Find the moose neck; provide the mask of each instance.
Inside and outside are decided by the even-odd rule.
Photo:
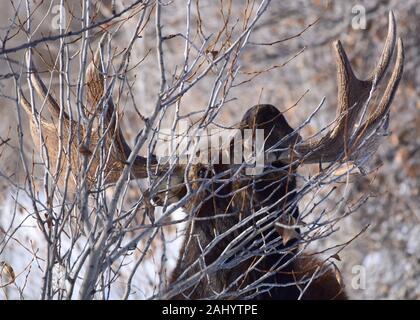
[[[177,265],[171,279],[172,283],[178,283],[195,275],[200,278],[199,285],[188,287],[174,298],[179,299],[190,298],[194,299],[214,296],[218,298],[239,298],[246,295],[253,295],[257,299],[266,299],[274,296],[278,299],[296,299],[298,293],[295,286],[274,286],[270,290],[268,284],[282,284],[293,283],[291,270],[293,264],[290,260],[293,256],[294,242],[288,243],[288,247],[284,246],[274,227],[275,221],[284,213],[284,209],[288,207],[286,202],[294,197],[295,182],[294,178],[289,178],[282,174],[269,172],[254,180],[254,189],[241,188],[252,184],[250,178],[238,182],[232,181],[224,185],[211,183],[207,186],[214,192],[209,195],[208,191],[198,192],[185,208],[192,216]],[[247,286],[256,288],[246,292]],[[215,172],[223,172],[219,166]],[[289,192],[289,200],[283,196]],[[198,189],[201,185],[192,185]],[[270,271],[272,275],[266,276]],[[238,294],[241,289],[243,293]]]

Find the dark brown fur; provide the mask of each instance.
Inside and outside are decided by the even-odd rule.
[[[299,214],[295,200],[296,192],[295,169],[283,163],[274,163],[265,169],[263,174],[258,177],[232,181],[228,165],[214,165],[210,169],[206,166],[194,165],[189,175],[193,192],[202,189],[188,203],[185,209],[192,215],[180,257],[171,279],[171,284],[181,284],[182,280],[194,275],[201,276],[198,285],[183,287],[179,293],[171,298],[178,299],[196,299],[214,297],[215,293],[225,292],[223,299],[252,297],[256,299],[298,299],[300,294],[298,285],[302,290],[305,286],[304,279],[311,279],[313,273],[320,267],[322,276],[314,279],[301,299],[342,299],[346,297],[332,270],[327,270],[315,259],[296,257],[297,248],[296,240],[289,241],[285,247],[273,224],[284,214],[288,214],[297,219]],[[295,134],[281,113],[272,105],[260,105],[252,108],[245,114],[240,125],[240,129],[263,129],[266,138],[265,151],[290,133],[292,135],[277,148],[285,148],[299,140],[299,136]],[[240,242],[242,247],[235,258],[224,259],[223,251],[244,229],[252,225],[256,231],[246,243]],[[257,221],[250,220],[242,227],[232,232],[227,231],[236,226],[244,219],[260,209],[271,206],[268,212],[275,213],[274,218],[257,228],[253,226]],[[274,273],[260,284],[259,291],[250,291],[238,296],[237,291],[244,289],[248,285],[261,280],[269,272]],[[220,237],[225,234],[217,244],[203,256],[202,250],[210,244],[216,236]],[[257,253],[239,260],[237,256],[251,251]],[[237,284],[234,280],[243,275],[245,275]],[[210,266],[210,270],[204,273],[203,268]],[[260,231],[263,226],[268,226],[268,230]],[[218,174],[218,181],[211,180]],[[260,215],[257,220],[264,216]]]

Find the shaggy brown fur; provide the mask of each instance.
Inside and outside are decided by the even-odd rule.
[[[200,278],[198,285],[188,286],[172,298],[179,299],[197,299],[211,297],[216,293],[226,292],[222,298],[243,298],[251,296],[255,299],[297,299],[300,295],[299,288],[304,289],[308,280],[312,278],[313,272],[318,271],[321,276],[314,279],[301,298],[306,299],[333,299],[346,297],[333,272],[314,259],[296,257],[297,247],[295,239],[284,245],[273,224],[284,215],[289,215],[297,219],[299,214],[295,200],[296,192],[295,169],[283,163],[271,163],[261,176],[232,179],[228,165],[215,165],[210,169],[206,166],[194,165],[189,173],[192,191],[197,192],[186,207],[186,211],[191,213],[192,217],[178,263],[172,275],[171,284],[178,284],[189,277],[196,276]],[[266,141],[265,146],[266,152],[283,138],[287,137],[276,149],[285,148],[300,138],[293,130],[279,111],[271,105],[259,105],[250,109],[244,116],[240,125],[240,129],[264,129]],[[255,228],[252,236],[243,238],[238,245],[239,251],[233,256],[224,258],[224,250],[249,226]],[[264,207],[267,212],[235,229],[243,220]],[[258,290],[250,290],[238,295],[237,292],[254,283],[259,283]],[[258,226],[255,224],[267,214],[273,214],[273,218]],[[203,251],[217,237],[221,239],[203,255]],[[268,272],[273,274],[264,279]],[[240,257],[249,254],[244,259]]]

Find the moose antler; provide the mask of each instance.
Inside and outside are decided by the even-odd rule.
[[[340,41],[336,41],[333,46],[336,56],[338,87],[337,114],[334,127],[320,139],[302,143],[295,146],[295,152],[291,154],[282,153],[278,160],[290,162],[298,160],[304,163],[330,162],[338,160],[354,160],[363,141],[369,134],[378,128],[388,113],[403,72],[404,52],[401,37],[396,41],[396,28],[394,16],[390,11],[389,18],[388,33],[384,48],[378,63],[368,80],[361,80],[356,77]],[[367,120],[356,129],[356,123],[370,97],[384,77],[392,58],[396,42],[397,42],[397,57],[392,73],[381,100],[375,110],[370,113]]]
[[[357,160],[366,148],[376,148],[374,141],[377,137],[367,137],[378,128],[388,113],[403,72],[404,53],[402,41],[399,37],[396,42],[396,28],[394,15],[390,11],[388,33],[384,48],[378,63],[368,80],[361,80],[356,77],[340,41],[335,42],[333,47],[336,57],[338,86],[337,117],[331,130],[320,139],[312,139],[308,142],[302,142],[295,145],[293,152],[283,152],[276,155],[276,161],[289,162],[310,163]],[[59,153],[59,141],[70,141],[70,146],[72,150],[69,161],[74,175],[77,176],[79,163],[78,158],[87,131],[81,124],[71,120],[65,111],[60,109],[59,105],[41,80],[35,66],[31,63],[30,78],[35,90],[48,106],[54,122],[58,121],[61,111],[63,115],[63,137],[59,136],[57,125],[49,122],[37,114],[21,91],[20,102],[23,108],[31,118],[31,134],[36,146],[40,146],[40,137],[35,119],[40,119],[40,128],[50,156],[50,161],[56,161]],[[102,66],[101,55],[103,37],[95,53],[94,57],[87,69],[87,100],[89,108],[95,112],[101,109],[99,104],[106,105],[105,124],[108,130],[105,138],[106,148],[111,154],[104,168],[107,184],[117,181],[131,152],[130,148],[125,140],[117,121],[114,103],[110,94],[104,91],[105,73]],[[356,123],[366,105],[370,102],[370,98],[384,77],[393,56],[395,44],[397,48],[396,61],[382,98],[376,108],[370,112],[368,117],[361,126],[357,127]],[[132,178],[147,178],[146,158],[137,156],[132,166]],[[101,139],[101,134],[96,131],[92,131],[88,153],[92,153],[94,157],[98,157],[95,147]],[[92,164],[88,173],[88,180],[93,184],[100,161],[96,159]],[[83,136],[82,143],[79,144],[76,134],[79,125]],[[172,174],[183,176],[183,167],[179,166]],[[65,160],[57,172],[63,179]],[[151,167],[154,171],[158,164],[154,157],[151,161]]]
[[[105,137],[96,130],[91,130],[91,141],[87,150],[84,144],[87,133],[85,126],[80,125],[82,140],[80,144],[77,137],[79,123],[70,119],[68,115],[59,105],[41,79],[37,70],[33,63],[30,64],[30,81],[39,97],[46,103],[51,115],[53,123],[48,121],[40,115],[33,108],[21,91],[19,99],[21,105],[30,118],[30,132],[36,147],[40,150],[41,143],[46,143],[51,169],[55,166],[60,151],[58,146],[62,145],[65,159],[58,168],[57,172],[51,170],[53,174],[58,174],[60,183],[64,183],[64,179],[66,164],[70,161],[73,178],[76,179],[80,163],[78,159],[80,152],[95,157],[89,169],[87,177],[90,184],[94,182],[99,165],[98,152],[94,150],[101,139],[105,138],[106,150],[112,153],[104,167],[106,184],[115,183],[118,179],[124,167],[126,160],[132,151],[126,142],[116,120],[114,103],[111,96],[104,96],[104,88],[105,76],[101,60],[102,39],[99,44],[94,56],[87,69],[87,79],[88,87],[87,100],[90,110],[101,110],[97,105],[104,101],[106,106],[105,125],[108,129]],[[146,167],[147,159],[137,155],[132,168],[132,175],[136,178],[142,178],[147,177]],[[61,138],[58,126],[60,111],[63,115],[63,128]],[[72,152],[65,151],[68,142]],[[38,127],[36,119],[40,119]]]

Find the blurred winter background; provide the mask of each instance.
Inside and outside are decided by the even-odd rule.
[[[330,44],[340,38],[359,77],[368,76],[379,56],[387,33],[387,12],[392,9],[396,17],[399,35],[404,39],[406,58],[403,79],[392,107],[390,121],[390,136],[384,140],[373,161],[380,168],[373,174],[356,180],[350,187],[350,193],[370,195],[368,201],[353,214],[340,222],[340,230],[331,237],[315,244],[321,248],[348,241],[369,224],[368,229],[340,253],[340,266],[350,297],[358,299],[420,299],[420,33],[420,0],[359,1],[296,0],[292,1],[274,0],[254,30],[247,48],[241,58],[240,78],[247,82],[231,90],[229,101],[222,110],[217,121],[226,124],[235,124],[247,108],[260,102],[273,104],[283,111],[291,125],[297,127],[318,106],[322,98],[326,97],[325,105],[301,134],[308,136],[334,119],[336,103],[336,79],[334,59]],[[34,221],[24,220],[25,212],[16,202],[17,192],[12,183],[21,184],[17,133],[17,115],[15,102],[3,96],[14,97],[14,82],[7,76],[10,71],[3,58],[0,62],[0,89],[2,96],[0,106],[0,172],[0,239],[4,239],[4,234],[11,223],[23,222],[23,226],[0,254],[0,260],[10,263],[18,277],[20,288],[26,284],[24,298],[35,298],[39,296],[40,275],[37,254],[43,240]],[[135,59],[146,56],[145,61],[130,73],[138,106],[146,114],[151,111],[157,90],[159,76],[154,58],[155,38],[153,25],[143,31],[141,41],[133,50]],[[208,36],[223,24],[221,5],[224,13],[228,13],[227,1],[199,0],[203,23],[202,28]],[[162,13],[165,36],[185,31],[185,0],[176,0],[165,6]],[[208,102],[210,82],[203,81],[183,100],[184,112],[204,109]],[[40,25],[33,38],[54,33],[51,27],[53,13],[48,14],[51,2],[30,1],[32,6],[40,5],[35,19]],[[166,63],[170,69],[182,61],[184,41],[179,36],[165,42]],[[120,106],[124,111],[124,132],[131,142],[142,123],[131,104]],[[0,14],[0,33],[2,38],[20,1],[3,2]],[[127,22],[119,31],[113,43],[116,49],[125,47],[128,38],[127,33],[134,25]],[[46,46],[39,46],[39,51],[47,62],[54,58],[58,43],[51,42]],[[230,25],[237,23],[236,19],[242,15],[245,1],[232,2]],[[110,1],[102,1],[103,5],[98,12],[98,19],[111,14]],[[366,27],[354,22],[361,9],[366,12]],[[79,1],[65,1],[67,10],[80,11]],[[365,284],[353,285],[361,270],[366,273]],[[16,46],[26,39],[19,34],[6,45]],[[25,151],[31,155],[32,142],[27,135],[24,140]],[[9,55],[12,60],[23,61],[23,51]],[[1,298],[8,296],[15,297],[10,288],[2,288]],[[81,23],[75,19],[70,22],[72,28],[78,29]],[[18,210],[16,221],[10,221],[11,212]],[[130,1],[115,1],[120,9]],[[154,275],[139,275],[149,281]],[[24,18],[24,7],[21,2],[21,17]],[[24,124],[29,120],[23,115]]]

